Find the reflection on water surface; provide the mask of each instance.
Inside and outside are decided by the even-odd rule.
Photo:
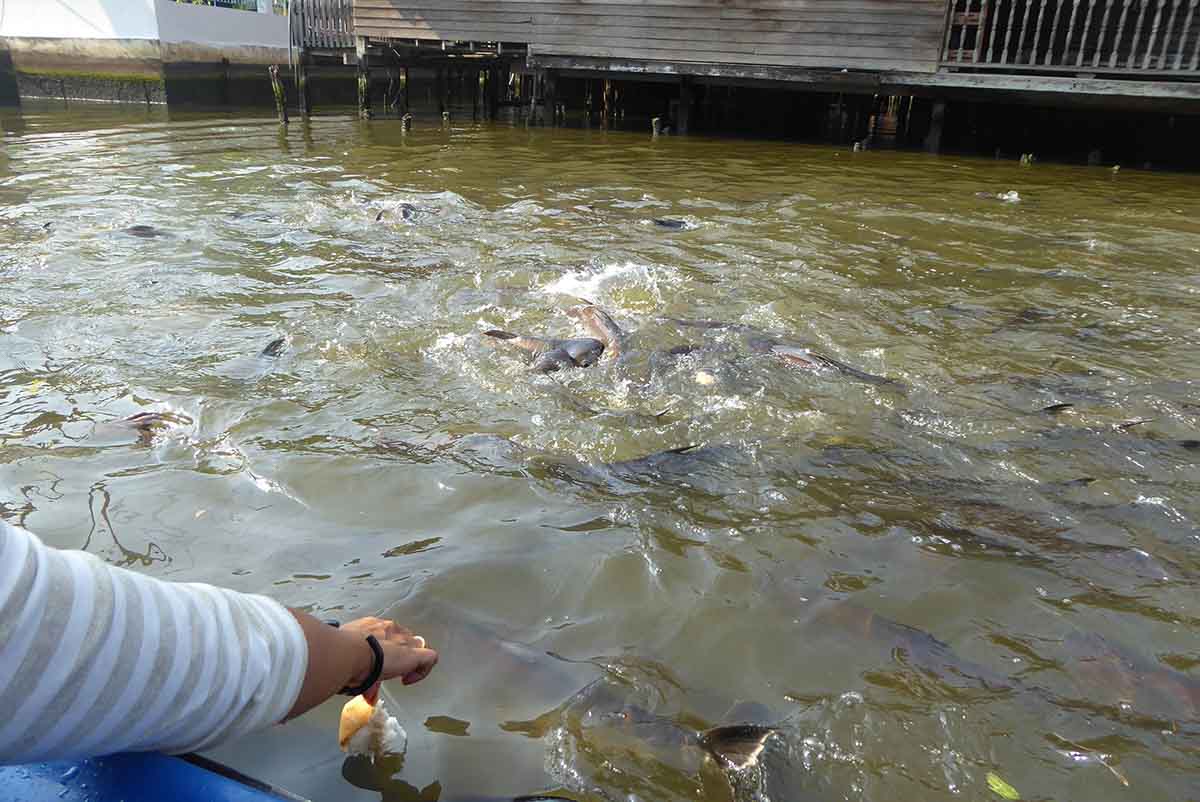
[[[402,766],[345,766],[334,737],[339,704],[213,755],[315,799],[470,799],[552,790],[587,799],[990,799],[989,771],[1034,799],[1182,799],[1195,784],[1198,686],[1196,357],[1200,188],[1194,178],[764,143],[490,126],[401,132],[396,121],[320,118],[280,133],[269,119],[189,117],[104,108],[68,113],[30,108],[4,117],[0,177],[0,512],[54,542],[165,578],[220,583],[340,618],[385,612],[423,632],[444,654],[438,672],[420,687],[391,689],[411,736]],[[490,347],[486,329],[557,339],[595,336],[568,309],[593,301],[625,332],[620,355],[587,368],[532,374],[521,350]],[[754,769],[730,774],[706,756],[706,731],[719,725],[774,728]]]

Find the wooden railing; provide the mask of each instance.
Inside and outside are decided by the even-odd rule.
[[[290,20],[292,47],[299,49],[327,48],[334,49],[354,48],[354,43],[351,0],[290,0]]]
[[[949,16],[941,65],[993,70],[1118,74],[1125,73],[1151,73],[1160,77],[1200,77],[1200,0],[949,0]]]

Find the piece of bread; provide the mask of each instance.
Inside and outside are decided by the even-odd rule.
[[[400,723],[388,713],[386,705],[380,699],[373,707],[361,694],[344,705],[339,725],[339,743],[343,751],[353,754],[365,754],[375,758],[388,754],[399,754],[405,752],[407,735]]]
[[[374,709],[362,695],[358,695],[345,704],[342,711],[339,724],[339,745],[343,751],[348,751],[350,739],[364,727],[368,724]]]

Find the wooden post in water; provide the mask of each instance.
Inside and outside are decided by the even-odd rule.
[[[406,65],[401,68],[401,82],[402,102],[400,107],[403,115],[408,115],[410,110],[409,93],[409,67]]]
[[[930,153],[939,154],[944,126],[946,106],[946,101],[939,99],[933,102],[929,129],[925,141],[925,150]]]
[[[676,130],[679,135],[685,135],[689,134],[691,110],[693,99],[693,83],[690,76],[683,76],[681,80],[678,107],[678,118],[676,122]]]
[[[483,90],[483,71],[476,69],[474,75],[474,79],[472,97],[472,119],[477,122],[479,115],[480,97]]]
[[[543,94],[543,109],[549,111],[551,119],[551,125],[555,126],[559,124],[559,108],[557,96],[557,74],[552,70],[542,70]]]
[[[448,64],[442,71],[441,76],[442,80],[440,89],[441,93],[439,100],[443,115],[449,114],[451,106],[451,96],[452,98],[451,83],[452,75],[451,68]]]
[[[445,69],[443,65],[439,64],[435,69],[435,79],[434,90],[439,114],[446,112],[445,99],[445,85],[446,81],[445,74]]]
[[[605,79],[603,82],[601,119],[603,128],[608,128],[611,117],[612,107],[612,84],[611,80]]]
[[[494,62],[488,67],[487,80],[487,113],[489,119],[493,120],[497,119],[500,100],[501,84],[501,69],[498,63]]]
[[[302,50],[298,56],[295,74],[295,80],[297,88],[299,110],[302,118],[306,119],[310,116],[311,106],[308,85],[308,55]]]
[[[385,71],[388,77],[388,81],[384,96],[384,113],[387,114],[398,103],[399,93],[397,86],[397,77],[395,72],[390,68]]]
[[[542,70],[537,70],[529,76],[530,80],[529,103],[529,115],[527,121],[527,125],[535,125],[537,122],[537,105],[538,85]]]
[[[370,119],[372,115],[370,96],[370,78],[367,48],[367,41],[365,37],[356,37],[357,84],[357,95],[359,116],[363,119]]]
[[[286,99],[283,85],[279,78],[279,69],[277,65],[271,65],[268,69],[280,124],[283,125],[288,125],[288,116],[286,104]]]

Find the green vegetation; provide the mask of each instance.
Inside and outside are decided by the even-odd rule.
[[[46,69],[33,70],[17,68],[16,72],[21,75],[33,78],[86,80],[101,81],[138,82],[142,83],[164,85],[164,80],[161,75],[150,75],[142,73],[121,73],[97,72],[82,70]]]

